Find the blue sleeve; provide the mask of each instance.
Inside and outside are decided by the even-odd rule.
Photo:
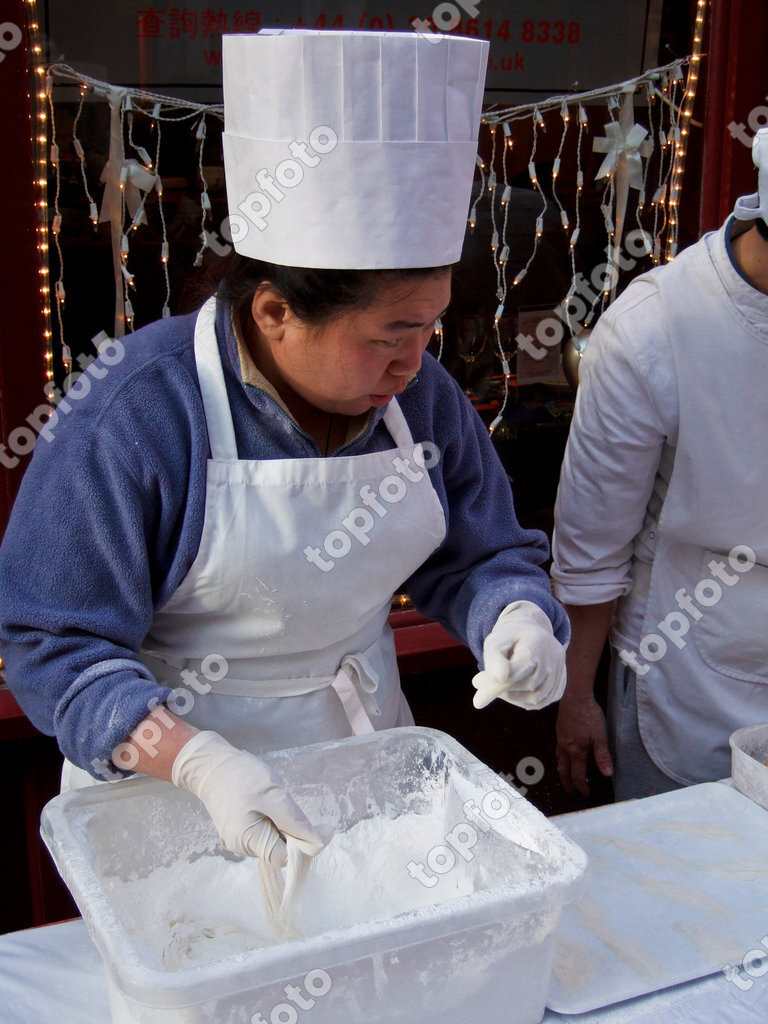
[[[425,355],[418,388],[412,388],[400,400],[416,441],[431,438],[440,450],[440,462],[429,472],[444,509],[447,533],[443,544],[407,582],[406,588],[417,609],[467,644],[481,663],[483,642],[506,605],[521,599],[538,605],[550,619],[556,639],[565,644],[569,638],[569,623],[564,609],[552,595],[548,574],[543,568],[550,551],[545,533],[521,528],[517,520],[510,483],[483,422],[457,384],[431,356]]]
[[[42,431],[13,508],[0,553],[0,643],[12,691],[36,728],[56,737],[64,756],[94,774],[156,702],[166,700],[171,690],[158,685],[137,654],[155,611],[177,587],[200,540],[196,535],[203,512],[194,508],[203,492],[208,441],[190,411],[200,404],[194,376],[175,356],[160,357],[132,370],[128,357],[121,366],[109,367],[109,387],[94,385],[69,416],[60,410],[50,429]],[[140,355],[139,331],[125,346]],[[158,394],[175,395],[175,401],[158,401]],[[104,370],[96,361],[92,381]]]

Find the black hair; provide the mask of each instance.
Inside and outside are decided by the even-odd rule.
[[[382,286],[402,281],[430,279],[451,270],[451,266],[376,270],[343,270],[290,267],[247,258],[234,252],[222,260],[216,272],[207,281],[207,294],[211,292],[211,285],[217,284],[217,294],[231,306],[239,323],[247,323],[254,293],[261,283],[268,282],[282,295],[294,315],[304,324],[313,328],[323,327],[336,316],[365,308],[373,301]]]
[[[764,240],[768,242],[768,224],[762,217],[758,217],[755,221],[755,225],[760,235]]]

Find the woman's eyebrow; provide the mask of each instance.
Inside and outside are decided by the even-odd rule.
[[[385,330],[410,329],[425,326],[434,319],[438,319],[444,315],[449,307],[446,307],[443,311],[436,316],[428,321],[417,322],[413,322],[398,320],[385,325]]]

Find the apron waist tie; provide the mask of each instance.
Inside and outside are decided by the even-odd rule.
[[[213,685],[212,692],[224,696],[262,698],[299,696],[329,688],[334,689],[342,704],[354,735],[375,731],[369,716],[381,714],[373,695],[378,688],[378,681],[366,657],[366,652],[359,654],[345,655],[336,676],[301,677],[285,679],[256,680],[227,677]],[[163,663],[145,651],[143,661],[162,683],[173,686],[173,681],[168,679],[169,658]],[[179,667],[187,664],[179,659]]]
[[[366,711],[357,688],[347,667],[343,666],[330,685],[334,689],[342,704],[354,735],[361,735],[375,731],[372,723]]]
[[[367,672],[361,659],[354,655],[346,655],[343,660],[338,673],[330,684],[340,699],[354,735],[359,735],[375,731],[361,694],[372,695],[378,687],[376,680]],[[380,713],[375,701],[369,700],[374,715]]]

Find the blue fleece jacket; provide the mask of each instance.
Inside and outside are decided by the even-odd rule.
[[[124,339],[125,356],[113,366],[97,359],[44,429],[22,483],[0,551],[0,646],[11,690],[36,728],[57,738],[61,750],[74,764],[86,768],[109,759],[110,753],[147,714],[148,701],[169,696],[140,661],[137,654],[154,616],[178,587],[196,557],[203,525],[208,439],[194,356],[194,314],[155,322]],[[446,515],[447,537],[405,585],[417,609],[439,622],[481,657],[483,640],[506,604],[529,599],[545,610],[561,643],[568,639],[566,614],[552,596],[543,564],[549,552],[545,535],[521,528],[516,519],[509,483],[481,420],[450,375],[427,354],[419,376],[398,399],[415,441],[436,443],[442,458],[429,473]],[[318,449],[266,392],[243,382],[229,310],[220,302],[216,327],[240,459],[318,458]],[[373,411],[365,431],[334,454],[356,455],[393,447],[380,409]],[[316,573],[317,588],[333,587],[333,574]]]

